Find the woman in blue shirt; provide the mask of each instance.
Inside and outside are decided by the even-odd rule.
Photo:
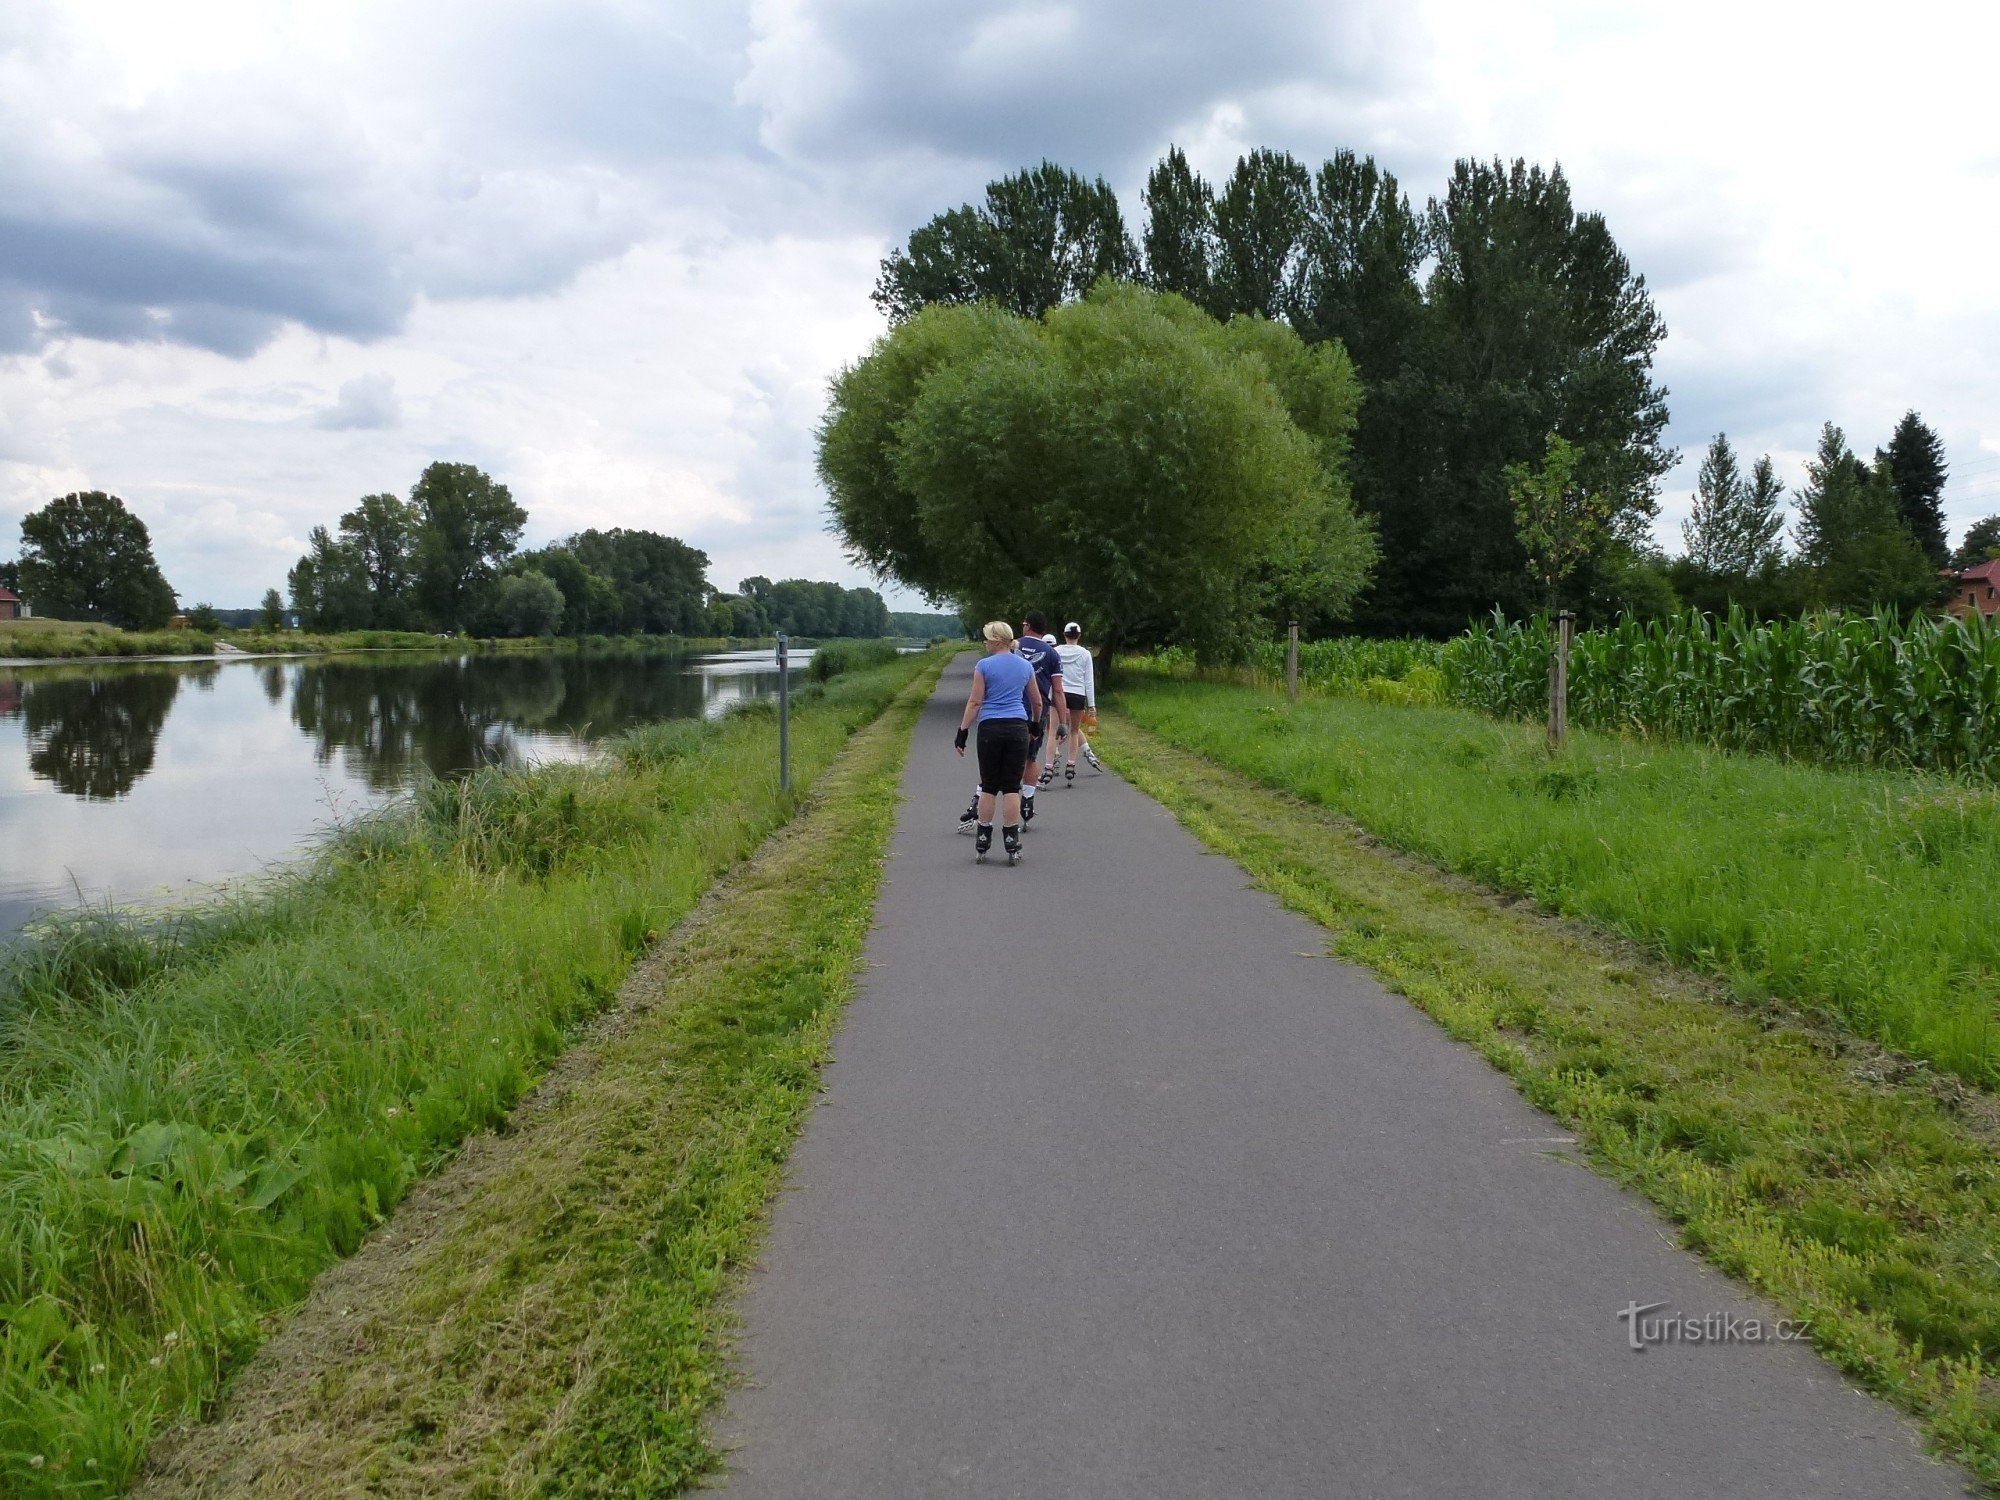
[[[1018,860],[1021,851],[1020,826],[1022,772],[1026,762],[1030,720],[1039,720],[1042,706],[1033,666],[1014,651],[1014,631],[1003,621],[992,621],[983,628],[987,655],[975,665],[973,682],[955,741],[958,753],[963,757],[973,724],[978,724],[977,758],[980,770],[980,793],[977,805],[977,857],[982,863],[991,847],[995,801],[999,801],[1003,820],[1003,841],[1010,865]]]

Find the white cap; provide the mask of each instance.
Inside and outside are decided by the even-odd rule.
[[[1073,621],[1066,624],[1064,628],[1064,634],[1080,634],[1081,628],[1079,623]]]
[[[1045,633],[1043,639],[1047,644],[1052,645],[1058,644],[1058,639],[1053,633]]]

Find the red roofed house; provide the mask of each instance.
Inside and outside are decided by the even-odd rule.
[[[1954,615],[1965,618],[1977,613],[1991,620],[2000,615],[2000,558],[1994,558],[1956,573],[1953,596],[1946,607]]]
[[[0,586],[0,620],[11,620],[23,617],[25,609],[19,596],[4,586]]]

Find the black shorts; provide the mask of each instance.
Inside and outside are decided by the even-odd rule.
[[[990,794],[1018,793],[1021,789],[1023,771],[1029,749],[1029,726],[1025,719],[992,719],[978,724],[977,747],[981,792]]]
[[[1080,714],[1087,706],[1086,694],[1065,692],[1066,704],[1072,715]]]

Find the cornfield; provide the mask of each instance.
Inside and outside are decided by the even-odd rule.
[[[1818,616],[1762,624],[1734,610],[1720,618],[1697,613],[1580,632],[1572,639],[1569,719],[1578,726],[1654,735],[1826,763],[1940,770],[2000,781],[2000,625],[1922,616],[1906,624],[1893,614]],[[1546,618],[1514,623],[1497,616],[1450,641],[1339,639],[1300,645],[1300,679],[1308,687],[1394,701],[1455,701],[1501,717],[1538,718],[1546,713],[1553,626]],[[1268,683],[1283,683],[1285,646],[1277,641],[1258,648],[1252,669]]]

